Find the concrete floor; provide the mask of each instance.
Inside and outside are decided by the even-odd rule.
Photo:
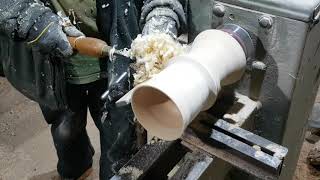
[[[39,175],[54,171],[56,168],[57,157],[53,145],[49,127],[44,120],[37,103],[29,100],[14,89],[4,78],[0,78],[0,180],[26,180]],[[98,169],[98,157],[100,156],[99,139],[99,134],[90,116],[89,118],[87,129],[93,145],[96,151],[94,168],[95,170],[95,177],[97,177]]]

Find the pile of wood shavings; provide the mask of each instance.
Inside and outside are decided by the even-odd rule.
[[[167,63],[174,57],[184,52],[186,48],[170,36],[170,35],[162,33],[164,34],[155,34],[143,36],[139,35],[133,42],[131,46],[131,56],[135,58],[137,62],[133,66],[136,72],[133,76],[134,76],[134,85],[137,85],[151,78],[156,74],[157,74],[163,70]]]

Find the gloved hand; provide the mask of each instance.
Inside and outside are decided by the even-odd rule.
[[[176,21],[170,17],[164,16],[153,16],[147,21],[143,29],[142,34],[143,35],[147,35],[157,33],[165,33],[170,35],[173,37],[177,37],[177,28]]]
[[[80,31],[76,30],[76,28],[69,22],[67,18],[63,18],[53,13],[51,9],[47,7],[39,0],[0,0],[0,32],[5,34],[10,37],[14,39],[21,40],[26,40],[32,45],[40,51],[44,53],[53,53],[57,55],[66,57],[72,54],[72,49],[70,45],[67,40],[66,34],[70,36],[79,36],[83,35]]]
[[[178,33],[184,33],[186,30],[186,17],[182,6],[179,0],[145,0],[142,9],[140,21],[140,24],[143,28],[144,26],[142,34],[146,35],[154,33],[166,33],[170,35],[174,38],[178,37]]]
[[[51,12],[45,12],[42,16],[38,18],[30,29],[29,34],[27,37],[28,44],[39,50],[41,53],[48,54],[52,54],[59,57],[67,57],[72,55],[73,51],[71,46],[66,35],[76,37],[85,35],[82,33],[73,26],[68,18],[66,17],[59,16]]]

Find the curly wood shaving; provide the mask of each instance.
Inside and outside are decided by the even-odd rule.
[[[136,58],[136,62],[133,66],[136,71],[134,75],[134,85],[137,85],[151,78],[156,74],[157,74],[163,70],[168,62],[174,57],[181,54],[185,51],[185,47],[175,40],[169,35],[164,33],[162,34],[155,34],[143,36],[139,35],[133,42],[131,46],[131,56]]]

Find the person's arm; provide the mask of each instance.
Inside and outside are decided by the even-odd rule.
[[[178,0],[146,0],[142,8],[141,14],[140,25],[143,28],[142,35],[147,35],[157,33],[165,33],[171,35],[172,37],[176,37],[185,30],[186,26],[186,19],[184,10],[181,4]],[[115,102],[124,95],[127,91],[126,84],[126,80],[121,83],[117,83],[110,85],[109,90],[110,94],[109,95],[109,99],[111,102]]]
[[[146,0],[142,9],[140,23],[143,28],[143,35],[155,33],[166,33],[171,35],[176,38],[180,33],[186,29],[186,16],[183,8],[181,4],[178,0]]]
[[[28,44],[38,49],[40,52],[49,54],[50,53],[55,55],[60,56],[66,57],[71,55],[73,51],[69,43],[67,38],[66,33],[70,36],[82,36],[83,34],[70,24],[66,24],[67,20],[53,13],[51,9],[45,6],[41,1],[37,0],[1,0],[0,5],[0,32],[5,34],[10,37],[17,40],[23,40],[28,42]]]

